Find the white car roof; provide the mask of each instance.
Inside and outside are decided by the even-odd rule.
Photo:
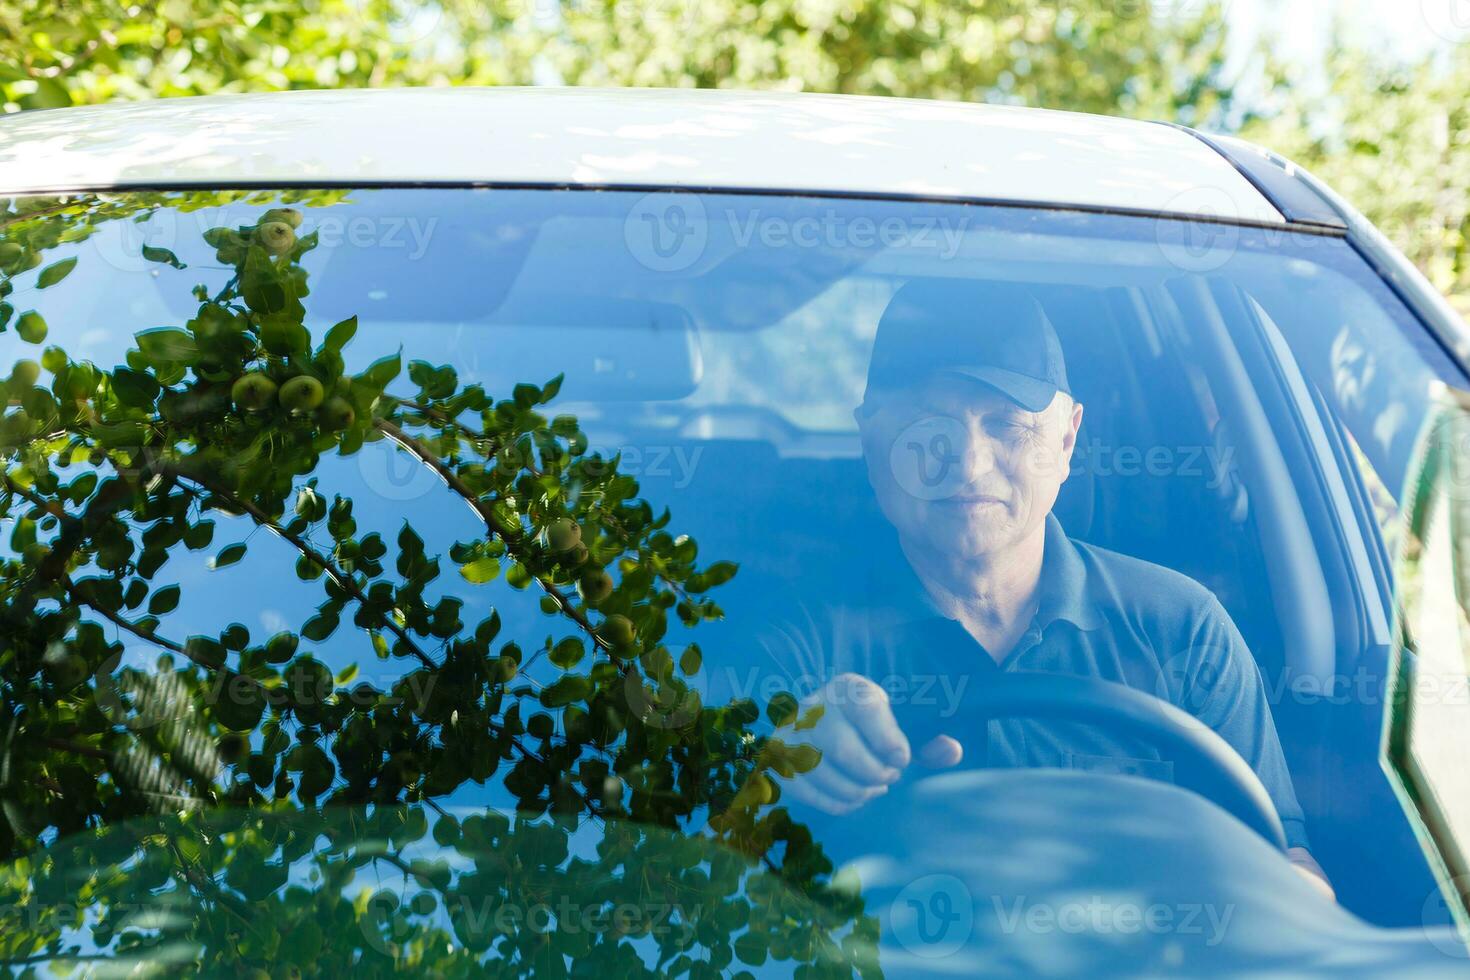
[[[1230,162],[1195,136],[1170,126],[1081,114],[964,103],[807,94],[688,90],[540,88],[444,88],[311,91],[173,99],[32,112],[0,117],[0,194],[141,187],[254,186],[410,183],[724,189],[933,197],[1072,206],[1281,224],[1284,217]]]

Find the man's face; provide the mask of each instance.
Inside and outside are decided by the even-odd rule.
[[[1001,552],[1035,532],[1052,509],[1063,481],[1067,478],[1083,407],[1060,393],[1047,410],[1037,413],[1027,411],[986,385],[957,375],[937,375],[915,388],[874,396],[874,412],[861,419],[860,426],[869,477],[885,516],[906,540],[962,560]]]

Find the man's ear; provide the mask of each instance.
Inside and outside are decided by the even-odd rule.
[[[1063,434],[1061,457],[1064,481],[1071,475],[1070,463],[1074,453],[1083,415],[1083,406],[1081,402],[1073,401]]]

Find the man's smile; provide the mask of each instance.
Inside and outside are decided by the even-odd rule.
[[[945,498],[943,502],[955,505],[976,507],[986,505],[1007,506],[1008,498],[992,494],[970,492],[958,494]]]

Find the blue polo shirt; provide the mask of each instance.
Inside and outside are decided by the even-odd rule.
[[[1048,516],[1036,616],[1014,648],[998,664],[958,622],[940,616],[926,596],[906,605],[910,614],[830,629],[833,651],[816,656],[830,674],[849,670],[868,676],[887,689],[897,717],[916,748],[965,716],[963,696],[1000,671],[1040,671],[1090,676],[1121,683],[1159,697],[1192,714],[1226,740],[1256,772],[1277,808],[1289,846],[1309,847],[1305,825],[1278,738],[1260,672],[1236,626],[1212,593],[1193,579],[1161,566],[1069,539],[1054,516]],[[1172,781],[1172,764],[1147,742],[1097,727],[1047,720],[1008,718],[986,722],[985,765],[1007,767],[1059,767],[1132,774]],[[952,732],[969,749],[979,733]]]

